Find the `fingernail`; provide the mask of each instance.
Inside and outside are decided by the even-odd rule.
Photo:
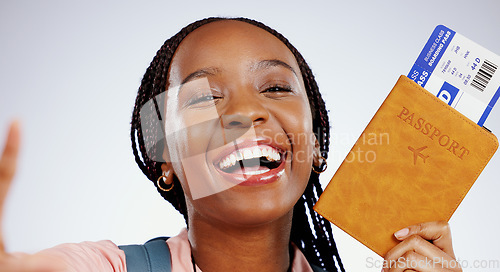
[[[409,228],[405,228],[403,229],[402,229],[394,233],[394,234],[396,238],[400,239],[408,235],[409,231]]]

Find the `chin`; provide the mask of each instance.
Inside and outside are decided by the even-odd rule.
[[[264,188],[253,187],[237,186],[215,195],[210,196],[204,199],[200,199],[198,204],[199,208],[209,212],[206,216],[214,217],[218,220],[230,225],[245,227],[253,227],[260,226],[282,220],[291,220],[294,206],[302,193],[298,191],[294,193],[282,188],[279,190],[261,190]]]

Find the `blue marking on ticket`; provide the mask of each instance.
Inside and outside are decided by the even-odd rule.
[[[482,126],[500,96],[500,74],[497,70],[500,63],[500,57],[445,26],[440,25],[435,28],[409,73],[408,77],[472,120]]]

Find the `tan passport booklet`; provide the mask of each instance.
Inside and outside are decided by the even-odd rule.
[[[317,212],[381,256],[398,243],[392,234],[398,230],[415,223],[440,220],[448,221],[498,147],[498,140],[492,133],[479,126],[405,76],[401,76],[398,81],[347,156],[324,191],[314,208]]]

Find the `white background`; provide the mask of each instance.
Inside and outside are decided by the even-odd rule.
[[[328,171],[321,177],[325,185],[401,74],[406,75],[436,25],[443,24],[500,55],[500,1],[296,1],[200,1],[194,3],[190,1],[35,1],[1,0],[0,8],[0,142],[4,141],[8,123],[17,116],[22,122],[22,147],[19,170],[7,202],[3,228],[8,250],[32,252],[64,242],[109,239],[118,244],[139,243],[160,235],[175,235],[184,224],[183,220],[167,202],[163,200],[135,164],[130,146],[129,125],[135,97],[141,78],[152,58],[163,42],[185,25],[197,19],[216,15],[250,17],[264,22],[284,34],[301,51],[314,72],[329,109],[333,134]],[[497,211],[500,204],[500,155],[496,154],[451,219],[456,254],[471,265],[474,260],[500,260],[500,216]],[[380,267],[369,268],[372,259],[381,261],[379,257],[338,229],[333,231],[347,271],[380,271]],[[500,105],[496,105],[485,125],[495,133],[500,133]],[[488,269],[470,269],[466,271],[500,271],[499,267]]]

